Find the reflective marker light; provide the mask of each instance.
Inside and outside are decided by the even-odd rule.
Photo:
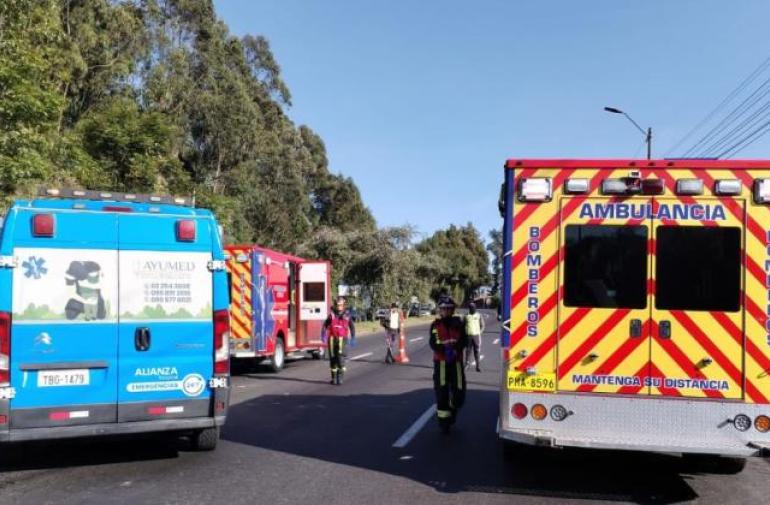
[[[32,219],[32,234],[36,237],[45,237],[49,238],[54,236],[55,222],[53,214],[44,214],[35,214]]]
[[[747,431],[752,425],[751,419],[747,416],[743,414],[737,414],[733,420],[733,423],[736,429],[742,432]]]
[[[552,407],[550,412],[550,416],[553,420],[558,421],[562,421],[569,415],[567,410],[564,406],[556,404]]]
[[[522,419],[527,416],[528,410],[526,406],[522,403],[517,403],[512,407],[511,412],[514,417],[518,419]]]
[[[770,429],[770,417],[764,415],[760,415],[755,418],[754,425],[756,430],[762,433],[767,433]]]
[[[585,194],[589,192],[590,187],[589,183],[589,179],[583,178],[578,179],[567,179],[565,183],[564,190],[566,194]]]
[[[524,178],[519,180],[519,189],[518,200],[524,202],[543,202],[550,201],[552,197],[552,186],[550,178]]]
[[[756,179],[754,182],[754,198],[755,202],[760,204],[765,203],[770,203],[770,179]]]
[[[532,418],[539,421],[544,419],[547,415],[547,410],[545,406],[541,404],[535,404],[531,410],[531,414]]]
[[[725,179],[721,180],[716,181],[714,190],[717,195],[740,195],[742,191],[742,185],[740,181],[736,179]]]
[[[676,193],[680,195],[702,195],[704,190],[704,185],[702,179],[680,179],[676,181]]]

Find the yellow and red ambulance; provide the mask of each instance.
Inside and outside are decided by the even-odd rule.
[[[498,432],[502,440],[531,444],[704,454],[740,457],[766,454],[770,443],[770,161],[693,160],[512,160],[507,161],[500,208],[504,218],[504,276],[501,338],[503,369]]]

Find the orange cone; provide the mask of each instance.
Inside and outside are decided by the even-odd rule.
[[[406,349],[406,342],[404,326],[403,319],[400,325],[399,340],[399,351],[398,355],[395,359],[396,362],[405,363],[409,363],[409,360]]]

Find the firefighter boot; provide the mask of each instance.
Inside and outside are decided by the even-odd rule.
[[[331,377],[330,384],[333,385],[337,383],[337,374],[335,371],[331,371]]]
[[[343,377],[344,373],[341,371],[340,370],[337,374],[336,381],[336,385],[341,385],[343,381]]]

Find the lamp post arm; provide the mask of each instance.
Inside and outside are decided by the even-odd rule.
[[[628,113],[623,112],[623,115],[639,130],[642,134],[646,136],[648,132],[646,131],[627,114]]]

